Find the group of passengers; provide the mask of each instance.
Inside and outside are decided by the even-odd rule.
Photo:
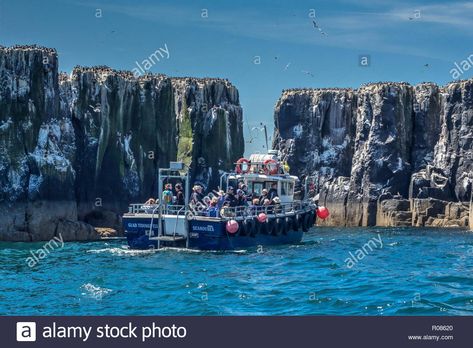
[[[181,183],[177,183],[174,187],[174,191],[171,183],[165,184],[162,196],[162,200],[166,211],[173,210],[171,211],[181,208],[185,205],[185,200],[183,188]],[[145,202],[143,206],[146,212],[155,212],[158,202],[159,204],[159,199],[150,198]],[[175,208],[175,209],[171,209],[171,206]]]
[[[245,210],[251,212],[252,215],[256,215],[261,212],[272,213],[281,211],[280,199],[277,190],[277,183],[272,183],[269,190],[264,188],[259,196],[254,193],[249,192],[247,186],[244,182],[240,182],[236,191],[233,186],[228,186],[227,191],[219,190],[204,196],[202,185],[196,184],[193,187],[189,202],[192,209],[202,215],[212,217],[219,217],[223,209],[231,214],[242,215]],[[185,199],[182,184],[178,183],[173,187],[171,183],[166,183],[162,195],[162,199],[165,211],[174,213],[185,205]],[[155,209],[158,200],[151,198],[144,204],[146,211]]]
[[[190,202],[191,206],[203,215],[214,217],[220,216],[222,209],[229,214],[240,215],[248,208],[252,215],[261,212],[271,213],[275,211],[280,211],[280,199],[277,190],[277,183],[272,183],[270,190],[262,189],[260,197],[253,193],[249,192],[246,183],[240,182],[236,191],[233,186],[228,186],[226,193],[222,190],[208,196],[204,196],[202,192],[203,188],[199,185],[194,185]]]

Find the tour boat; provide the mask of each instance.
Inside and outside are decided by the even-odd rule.
[[[158,192],[162,194],[164,183],[175,182],[184,183],[185,205],[181,206],[166,203],[161,199],[155,205],[131,204],[128,212],[123,215],[123,224],[129,248],[141,249],[173,247],[203,250],[237,250],[260,246],[300,243],[304,234],[314,225],[316,217],[325,218],[329,215],[325,207],[317,207],[316,201],[308,194],[301,198],[301,192],[294,193],[296,186],[307,188],[302,192],[308,193],[307,182],[299,185],[297,177],[289,174],[287,165],[280,162],[276,151],[271,150],[266,154],[253,154],[247,159],[243,158],[237,161],[234,171],[221,174],[219,189],[225,189],[231,186],[235,188],[242,184],[246,185],[248,196],[259,197],[264,189],[268,190],[272,187],[277,189],[278,203],[265,206],[254,206],[222,207],[216,216],[207,216],[206,207],[196,207],[189,203],[190,187],[188,174],[180,174],[185,166],[179,162],[171,162],[169,168],[161,168],[158,172]]]

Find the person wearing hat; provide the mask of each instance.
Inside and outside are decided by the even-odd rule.
[[[240,189],[244,192],[244,196],[246,197],[247,202],[252,202],[253,198],[253,194],[249,192],[248,193],[248,188],[246,184],[243,184]]]
[[[275,213],[282,213],[282,210],[280,198],[277,196],[272,199],[272,204],[274,205],[274,209]]]
[[[259,204],[262,205],[264,204],[264,200],[267,199],[269,199],[268,195],[268,191],[267,189],[263,189],[261,193],[261,196],[259,198]]]

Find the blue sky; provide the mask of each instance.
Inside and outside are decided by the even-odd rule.
[[[355,0],[315,1],[276,1],[218,0],[196,1],[185,0],[165,1],[99,0],[95,1],[75,0],[0,0],[0,44],[7,46],[15,44],[37,44],[55,48],[59,51],[60,70],[70,72],[75,65],[106,65],[118,69],[133,69],[135,61],[141,61],[166,43],[170,53],[169,59],[162,59],[150,71],[174,76],[219,77],[229,79],[239,90],[247,130],[261,122],[266,123],[272,131],[274,106],[283,89],[298,87],[357,87],[362,83],[378,81],[404,81],[414,84],[425,80],[443,84],[453,79],[450,72],[456,62],[460,62],[473,53],[473,3],[460,1],[377,1]],[[370,67],[359,67],[359,55],[370,55]],[[247,145],[247,150],[262,150],[263,141],[255,140]],[[323,35],[312,23],[314,12],[316,22],[327,35]],[[465,79],[473,76],[472,68],[459,78]],[[261,135],[256,130],[252,136]]]

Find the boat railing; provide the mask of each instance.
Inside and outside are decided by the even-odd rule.
[[[157,204],[153,204],[135,203],[129,205],[128,214],[153,214],[157,211],[159,207],[159,203]],[[184,205],[168,205],[164,204],[162,210],[163,214],[176,215],[185,215],[186,210]]]
[[[264,206],[248,206],[226,207],[221,208],[220,212],[220,217],[225,219],[238,218],[238,217],[245,218],[257,217],[259,214],[264,213],[267,215],[284,216],[291,214],[295,214],[300,211],[305,209],[310,205],[306,202],[296,201],[290,203],[276,204]]]
[[[224,206],[219,210],[215,207],[211,207],[204,204],[196,207],[191,205],[186,209],[186,206],[180,205],[163,205],[162,210],[162,214],[167,215],[182,216],[184,215],[190,217],[194,216],[207,217],[211,217],[227,219],[236,218],[247,218],[256,217],[261,213],[265,213],[266,215],[283,216],[290,214],[294,214],[303,210],[307,210],[311,203],[307,201],[295,201],[288,203],[276,204],[264,206],[256,205],[250,205],[231,207]],[[148,205],[141,203],[137,203],[135,204],[130,204],[129,211],[130,214],[151,214],[153,219],[154,216],[159,209],[159,204]]]

